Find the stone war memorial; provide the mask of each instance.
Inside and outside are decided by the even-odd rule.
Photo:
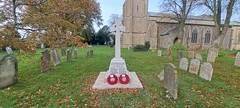
[[[143,87],[135,72],[129,72],[127,69],[126,63],[124,59],[121,56],[121,51],[120,42],[122,33],[125,31],[125,27],[122,25],[120,20],[116,19],[115,18],[115,22],[110,28],[110,32],[111,32],[116,35],[115,42],[115,56],[111,61],[109,68],[107,72],[100,72],[100,73],[94,84],[92,88],[95,89],[102,89],[119,88],[140,88],[142,89]]]

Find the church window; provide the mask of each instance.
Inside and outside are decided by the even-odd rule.
[[[198,33],[196,29],[194,30],[193,30],[191,39],[191,43],[197,43]]]
[[[204,43],[210,43],[211,36],[211,32],[208,30],[205,34],[205,39]]]

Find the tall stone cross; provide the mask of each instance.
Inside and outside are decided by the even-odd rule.
[[[121,48],[120,41],[122,33],[125,31],[125,27],[122,25],[120,20],[119,19],[115,19],[115,20],[114,24],[110,27],[110,33],[111,31],[114,35],[115,33],[115,57],[116,59],[120,59],[121,57]]]
[[[115,33],[115,56],[111,61],[108,72],[107,77],[109,74],[113,74],[118,75],[123,74],[128,72],[125,61],[121,56],[121,48],[120,41],[122,33],[125,31],[125,27],[122,25],[120,20],[116,19],[115,20],[114,24],[110,27],[110,33],[111,31],[114,35]]]

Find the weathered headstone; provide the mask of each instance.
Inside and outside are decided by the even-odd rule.
[[[194,74],[198,74],[199,69],[200,65],[200,61],[196,59],[192,59],[190,63],[189,70],[189,72]]]
[[[188,64],[188,59],[186,58],[182,58],[180,61],[179,68],[183,70],[187,71],[189,63]]]
[[[41,49],[45,49],[45,47],[44,43],[41,43]]]
[[[51,67],[50,60],[51,62],[51,57],[49,52],[46,48],[42,53],[41,62],[41,72],[44,72],[50,69]]]
[[[193,59],[194,59],[195,53],[194,55],[194,51],[188,51],[188,58]]]
[[[3,57],[0,61],[0,89],[8,87],[17,83],[18,81],[18,62],[16,58],[14,56],[10,55],[7,55]]]
[[[161,56],[162,51],[160,50],[158,50],[157,55],[160,56]]]
[[[61,63],[59,55],[57,49],[53,49],[52,54],[53,59],[54,63],[54,66],[59,66]]]
[[[172,58],[172,51],[169,47],[169,49],[167,49],[166,54],[167,58],[173,59]]]
[[[74,49],[74,58],[77,59],[78,57],[78,49]]]
[[[234,65],[240,67],[240,52],[238,52],[236,56],[235,62]]]
[[[70,62],[72,58],[72,49],[68,49],[67,52],[67,62]]]
[[[158,76],[162,82],[163,79],[164,81],[164,70],[162,70]]]
[[[8,54],[12,54],[13,52],[14,51],[10,48],[12,47],[6,47],[6,50]]]
[[[213,47],[209,48],[209,49],[208,53],[213,52],[214,53],[214,57],[218,57],[218,49],[214,47]]]
[[[87,57],[89,57],[93,56],[93,50],[89,50],[87,53]]]
[[[215,59],[216,57],[214,52],[209,52],[208,54],[207,61],[210,62],[215,62]]]
[[[2,60],[2,55],[0,53],[0,60]]]
[[[62,56],[66,56],[66,49],[65,48],[61,48],[61,54]]]
[[[168,91],[175,101],[177,99],[178,87],[178,79],[176,67],[172,64],[170,62],[168,65],[167,63],[165,67],[164,68],[164,86]]]
[[[204,79],[207,80],[211,81],[212,76],[213,72],[213,67],[212,66],[209,62],[205,62],[205,63],[201,65],[200,71],[200,75],[199,76]]]
[[[180,51],[180,49],[177,53],[177,59],[179,59],[183,58],[183,51]]]
[[[202,55],[200,54],[196,54],[196,59],[202,61],[203,59],[202,60]]]

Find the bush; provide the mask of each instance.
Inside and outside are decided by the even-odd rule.
[[[170,48],[173,50],[179,50],[186,51],[186,47],[181,44],[174,44],[176,45],[172,45]]]
[[[145,45],[138,45],[134,47],[133,46],[133,51],[137,52],[138,51],[148,51],[150,47],[150,42],[145,42]]]

